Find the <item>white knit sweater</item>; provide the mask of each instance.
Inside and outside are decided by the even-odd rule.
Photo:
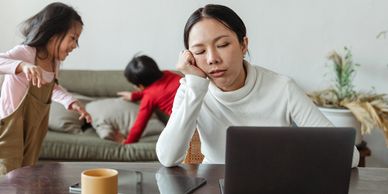
[[[252,66],[248,62],[244,62],[247,72],[247,76],[244,86],[237,90],[229,92],[223,92],[207,79],[192,75],[187,75],[180,80],[181,84],[177,92],[174,102],[172,114],[156,145],[156,149],[159,160],[164,166],[173,166],[181,163],[184,158],[192,136],[196,128],[198,129],[201,141],[201,151],[205,157],[203,163],[225,163],[225,153],[226,129],[230,126],[236,125],[245,126],[290,126],[293,120],[297,126],[333,126],[298,86],[290,78],[280,75],[258,66]],[[354,150],[352,167],[357,166],[359,159],[359,154],[356,148]]]

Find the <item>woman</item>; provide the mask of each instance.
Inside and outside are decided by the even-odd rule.
[[[333,126],[320,112],[293,80],[258,66],[253,66],[243,59],[248,50],[248,40],[244,23],[234,11],[227,7],[220,5],[207,5],[195,11],[187,21],[184,32],[184,41],[186,50],[181,53],[177,63],[177,68],[185,75],[175,97],[172,114],[168,123],[158,140],[156,149],[159,160],[164,166],[173,166],[179,164],[184,158],[192,136],[197,127],[201,141],[201,147],[204,158],[204,163],[225,163],[225,152],[226,130],[231,125],[258,126],[290,126],[292,122],[299,126]],[[358,166],[359,153],[355,148],[352,167]]]

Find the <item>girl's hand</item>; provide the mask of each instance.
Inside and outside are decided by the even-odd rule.
[[[179,71],[186,75],[186,74],[190,74],[199,76],[205,78],[206,78],[206,73],[199,68],[198,67],[196,64],[195,58],[189,50],[188,50],[181,51],[181,52],[176,66]]]
[[[92,119],[89,113],[85,110],[83,105],[78,101],[77,101],[71,104],[71,110],[74,110],[80,114],[79,120],[83,119],[84,118],[85,118],[87,123],[91,123],[92,121]]]
[[[123,99],[129,101],[131,101],[131,97],[132,93],[127,91],[120,91],[122,92],[117,92],[117,95],[121,97]]]
[[[23,72],[25,75],[28,81],[31,81],[33,86],[37,86],[39,89],[43,84],[47,84],[46,83],[43,79],[42,75],[42,71],[41,67],[27,63],[21,62],[23,63],[20,63],[16,70],[16,74]]]

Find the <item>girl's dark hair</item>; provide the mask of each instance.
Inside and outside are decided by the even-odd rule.
[[[154,82],[161,78],[163,76],[163,72],[159,69],[157,64],[152,58],[145,55],[140,55],[142,56],[136,56],[129,62],[124,71],[124,75],[127,79],[130,82],[138,86],[141,84],[145,87],[149,86],[150,85]]]
[[[78,13],[71,7],[65,4],[59,2],[55,2],[48,5],[38,13],[25,21],[22,28],[21,32],[25,38],[23,44],[33,47],[37,48],[39,50],[45,50],[48,42],[54,35],[60,35],[60,42],[62,41],[68,31],[75,22],[79,22],[82,26],[83,24],[82,19]]]
[[[235,32],[240,43],[243,43],[244,38],[246,35],[246,29],[245,25],[242,20],[233,10],[228,7],[221,5],[212,4],[208,4],[202,8],[197,9],[189,18],[186,23],[184,30],[184,45],[187,50],[189,46],[188,44],[189,34],[191,29],[196,23],[200,21],[204,18],[211,18],[217,20],[223,24],[232,31]]]

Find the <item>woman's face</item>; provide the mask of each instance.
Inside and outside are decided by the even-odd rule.
[[[240,88],[244,85],[246,74],[244,70],[243,63],[244,54],[247,52],[247,46],[248,42],[247,37],[244,38],[243,43],[239,43],[236,33],[231,30],[217,20],[209,18],[205,18],[193,25],[190,32],[188,41],[189,49],[195,58],[196,64],[200,69],[204,71],[211,81],[219,88],[224,91],[232,91]]]
[[[56,60],[64,61],[69,54],[70,53],[71,53],[73,49],[77,48],[78,44],[78,40],[81,34],[82,30],[82,24],[78,22],[75,22],[68,31],[65,35],[61,43],[60,36],[53,36],[48,45],[48,49],[50,56],[55,56]],[[60,44],[58,54],[57,51],[57,45]]]

